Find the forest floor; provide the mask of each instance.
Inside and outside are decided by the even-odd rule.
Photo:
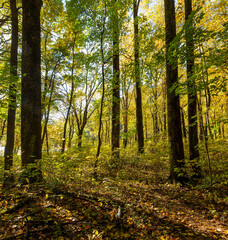
[[[135,179],[131,177],[133,171],[138,172],[137,168],[131,169],[126,167],[125,173],[128,177],[104,177],[97,181],[86,178],[77,183],[58,184],[48,183],[37,185],[17,185],[10,189],[0,190],[0,240],[13,239],[128,239],[190,239],[194,240],[213,239],[228,239],[228,187],[226,182],[210,189],[202,185],[191,187],[184,187],[169,184],[160,177],[159,181],[148,181],[147,177],[155,174],[149,167],[140,172],[141,178]]]

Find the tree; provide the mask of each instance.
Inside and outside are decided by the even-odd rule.
[[[119,28],[118,5],[118,4],[117,0],[114,0],[113,3],[112,23],[113,31],[113,73],[112,94],[112,98],[113,96],[112,103],[112,131],[111,144],[112,156],[119,158],[120,136],[120,72],[119,61],[120,63],[119,56],[119,37],[120,33]]]
[[[100,47],[101,57],[101,61],[102,67],[101,65],[102,71],[102,91],[100,107],[99,121],[98,136],[98,144],[97,149],[95,162],[94,167],[94,177],[97,181],[97,170],[98,160],[100,155],[100,151],[102,142],[101,140],[101,136],[102,120],[104,103],[105,91],[105,68],[104,49],[104,38],[106,23],[107,11],[107,7],[105,2],[104,4],[104,10],[102,26],[99,30],[100,30]]]
[[[78,147],[82,147],[82,139],[84,131],[88,121],[96,109],[92,107],[93,99],[96,92],[100,85],[99,75],[97,67],[98,63],[97,55],[96,51],[95,53],[90,49],[85,48],[86,53],[81,52],[77,54],[78,58],[76,59],[77,65],[79,65],[77,73],[77,82],[78,84],[77,89],[77,93],[75,93],[73,104],[72,108],[76,122],[78,139]]]
[[[68,121],[70,114],[71,109],[73,101],[74,87],[74,75],[75,59],[75,46],[76,38],[77,34],[75,33],[74,32],[74,37],[72,51],[72,60],[71,77],[71,87],[69,103],[65,120],[63,133],[62,144],[61,153],[64,153],[65,149],[66,140],[67,126]]]
[[[133,8],[134,28],[134,57],[135,55],[134,64],[135,81],[136,87],[135,85],[136,91],[136,125],[137,133],[138,149],[138,153],[143,153],[144,151],[144,143],[143,124],[142,105],[141,87],[140,76],[140,70],[139,41],[139,35],[138,12],[140,1],[141,0],[133,0]]]
[[[122,69],[123,69],[122,72],[122,97],[123,121],[123,144],[124,148],[126,148],[128,143],[128,118],[129,113],[128,113],[130,102],[129,90],[131,86],[132,83],[130,79],[128,79],[132,77],[130,76],[129,75],[129,70],[131,71],[131,69],[128,69],[129,67],[127,64],[129,65],[129,60],[128,60],[126,66],[123,66]],[[131,67],[131,64],[130,65]]]
[[[10,62],[10,76],[9,97],[8,111],[7,128],[7,137],[4,155],[5,159],[5,170],[9,170],[12,168],[13,164],[13,154],[14,144],[15,126],[16,104],[16,97],[17,83],[16,85],[17,77],[17,70],[18,42],[18,12],[16,4],[16,0],[10,0],[11,17],[12,31],[11,43]]]
[[[165,12],[165,21],[166,43],[166,75],[167,97],[167,108],[168,130],[169,148],[170,170],[170,177],[171,183],[176,182],[185,183],[185,175],[184,168],[185,164],[184,159],[184,151],[183,144],[181,127],[180,108],[180,101],[179,96],[174,88],[175,85],[178,84],[178,72],[177,57],[173,51],[172,53],[172,42],[176,36],[175,4],[174,0],[164,0]]]
[[[198,164],[199,158],[198,140],[197,117],[197,97],[195,80],[194,73],[194,48],[193,31],[193,27],[192,4],[192,0],[185,0],[185,16],[186,28],[185,32],[186,42],[186,47],[187,69],[187,78],[188,100],[188,127],[189,149],[189,161],[193,161],[194,177],[198,177],[198,179],[201,175],[201,170]]]
[[[27,168],[29,164],[34,164],[37,160],[41,159],[42,154],[41,153],[41,83],[41,59],[40,36],[40,11],[42,4],[42,0],[23,0],[22,3],[23,14],[22,33],[22,78],[21,101],[21,148],[22,166]],[[39,180],[41,176],[41,172],[37,171],[38,176],[37,174],[34,178],[32,175],[29,175],[31,181],[35,181]],[[30,170],[36,170],[33,166]]]
[[[62,35],[58,35],[58,39],[52,37],[56,33],[54,32],[60,31],[64,28],[67,23],[67,21],[64,25],[61,21],[64,15],[65,18],[65,13],[63,10],[63,5],[62,1],[54,0],[50,5],[47,0],[44,3],[44,7],[41,12],[41,23],[42,27],[41,38],[44,41],[41,41],[41,47],[42,55],[41,70],[44,74],[42,81],[42,117],[43,121],[42,144],[42,150],[44,150],[44,141],[45,139],[46,151],[49,155],[49,135],[48,128],[50,117],[55,105],[55,96],[57,95],[56,90],[59,77],[60,79],[60,74],[58,74],[61,68],[61,63],[64,61],[66,49],[65,45],[65,38],[63,45],[61,39]],[[58,9],[58,12],[55,10]]]

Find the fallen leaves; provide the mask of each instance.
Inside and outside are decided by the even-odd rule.
[[[166,184],[156,185],[147,185],[143,183],[131,181],[105,181],[104,183],[93,185],[93,188],[84,188],[84,194],[78,194],[72,187],[71,192],[58,190],[58,194],[49,189],[45,189],[34,192],[30,189],[17,191],[18,196],[10,195],[0,201],[2,212],[0,228],[0,238],[14,237],[14,239],[19,239],[28,235],[33,239],[47,239],[51,237],[55,239],[66,239],[73,235],[77,239],[103,239],[176,239],[224,239],[228,238],[228,233],[227,226],[220,222],[223,213],[220,207],[221,202],[216,205],[201,203],[207,200],[206,194],[197,190],[185,189]],[[118,215],[119,209],[121,209],[120,218]],[[7,213],[6,209],[14,209]],[[33,201],[24,201],[29,198]],[[193,198],[197,196],[197,201]]]

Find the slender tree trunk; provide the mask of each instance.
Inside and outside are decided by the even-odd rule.
[[[69,117],[69,127],[70,125],[69,134],[68,149],[70,149],[72,145],[72,141],[74,134],[74,126],[73,117]]]
[[[128,89],[126,89],[126,80],[124,83],[124,89],[125,93],[124,91],[123,106],[123,125],[124,129],[123,140],[123,145],[125,149],[127,147],[128,137]]]
[[[223,122],[222,124],[222,137],[224,140],[225,136],[225,127]]]
[[[41,159],[41,59],[40,36],[40,12],[42,1],[38,0],[22,0],[23,15],[22,34],[22,75],[21,106],[21,141],[22,163],[23,166],[26,166],[31,163],[35,163],[35,160]]]
[[[70,115],[70,111],[72,106],[74,90],[74,67],[75,63],[74,52],[76,37],[76,33],[75,33],[73,46],[72,53],[73,63],[72,61],[71,78],[71,88],[70,99],[68,108],[66,117],[64,125],[64,129],[63,134],[62,144],[61,153],[64,153],[65,150],[66,140],[67,125],[69,116]]]
[[[203,139],[204,133],[204,131],[203,117],[202,114],[203,114],[202,111],[201,95],[201,91],[199,91],[199,94],[197,98],[198,114],[199,115],[198,120],[199,118],[199,138],[202,142]]]
[[[181,108],[181,115],[182,129],[183,136],[186,141],[187,139],[187,135],[185,122],[184,115],[184,111],[182,107]]]
[[[49,146],[48,135],[48,131],[46,128],[46,135],[45,133],[46,139],[46,153],[49,154]]]
[[[154,115],[154,135],[157,135],[159,132],[158,121],[158,117],[157,110],[155,110]]]
[[[205,129],[203,130],[208,131],[205,133],[208,137],[208,133],[210,134],[211,138],[213,138],[213,136],[211,130],[209,114],[211,102],[211,96],[210,91],[208,86],[209,84],[209,79],[208,72],[205,55],[204,47],[202,43],[200,41],[199,43],[200,47],[199,50],[201,55],[202,69],[202,73],[203,77],[202,79],[204,87],[205,106],[206,109],[205,114]]]
[[[166,79],[165,79],[162,85],[163,99],[163,128],[165,132],[167,128],[166,125]]]
[[[113,93],[112,100],[112,130],[111,143],[112,157],[119,158],[120,135],[120,79],[119,58],[119,20],[117,8],[116,0],[114,0],[113,13],[112,19],[113,23],[113,76],[113,83],[112,95]]]
[[[159,132],[158,117],[158,110],[157,101],[158,97],[157,88],[157,80],[155,80],[154,89],[154,106],[155,110],[154,113],[154,133],[156,140],[157,138],[157,136]]]
[[[6,188],[10,187],[11,185],[14,181],[14,176],[12,172],[8,172],[5,170],[9,170],[12,168],[13,164],[14,143],[15,127],[16,104],[17,77],[17,67],[18,45],[18,12],[16,4],[16,0],[10,0],[11,17],[12,33],[11,41],[10,64],[10,74],[9,97],[8,112],[7,127],[6,144],[4,154],[4,165],[5,169],[3,187]],[[4,123],[2,130],[2,135],[3,135],[5,124],[5,120]]]
[[[100,107],[99,123],[98,136],[98,144],[97,149],[95,162],[94,167],[94,172],[93,174],[96,181],[97,179],[97,172],[98,162],[100,154],[101,144],[102,146],[101,131],[102,123],[103,109],[105,90],[105,66],[104,51],[103,46],[105,29],[106,17],[106,3],[105,5],[103,23],[103,24],[100,37],[100,46],[102,67],[102,93]]]
[[[51,108],[51,103],[53,94],[54,86],[55,85],[54,82],[55,76],[53,76],[51,80],[51,91],[48,102],[48,107],[45,114],[44,126],[43,130],[42,139],[41,141],[43,146],[44,139],[47,131],[47,127],[49,119],[50,112]]]
[[[68,108],[66,117],[64,125],[63,133],[62,144],[61,153],[64,153],[65,151],[66,142],[67,130],[67,125],[70,114],[70,112],[72,104],[73,96],[74,88],[73,77],[72,79],[71,92],[70,96],[70,100]]]
[[[210,137],[213,139],[213,135],[211,129],[210,119],[209,115],[210,105],[210,101],[209,97],[210,98],[207,94],[207,90],[205,89],[204,88],[205,96],[205,106],[206,110],[205,115],[205,120],[207,132],[207,136],[209,132]]]
[[[181,128],[180,107],[180,102],[179,95],[176,95],[175,90],[171,91],[170,90],[171,87],[178,82],[178,72],[177,57],[172,57],[170,51],[170,46],[173,40],[176,36],[176,28],[175,11],[175,7],[174,0],[164,0],[165,8],[165,19],[166,41],[166,75],[167,83],[166,81],[167,89],[167,99],[168,121],[168,127],[169,147],[170,169],[170,177],[171,183],[176,182],[184,183],[186,179],[184,167],[185,167],[184,156],[184,152],[182,134]]]
[[[2,118],[1,126],[0,137],[0,142],[2,139],[4,134],[6,123],[6,119],[3,120]]]
[[[148,139],[148,131],[147,122],[147,118],[145,116],[144,120],[145,118],[144,122],[145,120],[144,124],[145,128],[145,139]]]
[[[163,130],[163,123],[161,115],[159,113],[159,116],[160,128],[161,133]]]
[[[82,145],[82,137],[84,128],[80,128],[78,135],[78,147],[81,147]]]
[[[126,110],[123,115],[123,120],[124,130],[123,145],[125,149],[127,146],[128,138],[127,134],[128,136],[128,114],[127,110]]]
[[[44,46],[44,51],[43,56],[45,68],[44,81],[44,92],[42,96],[42,103],[43,103],[41,107],[42,107],[41,111],[42,117],[41,117],[42,119],[44,114],[45,115],[46,110],[45,108],[46,98],[48,82],[48,69],[47,52],[47,46],[48,34],[50,33],[47,33],[45,37]],[[42,142],[43,144],[43,141]]]
[[[11,51],[10,62],[10,76],[9,97],[8,113],[7,130],[7,134],[5,150],[4,154],[5,160],[5,170],[9,170],[12,168],[13,164],[13,156],[14,142],[15,126],[16,104],[16,97],[17,83],[16,85],[17,77],[17,67],[18,45],[18,12],[16,4],[16,0],[10,0],[11,17],[12,25]]]
[[[108,124],[108,120],[106,120],[105,123],[105,143],[110,142],[108,141],[109,137],[109,131]]]
[[[71,147],[71,142],[72,128],[71,119],[71,115],[70,115],[68,121],[69,123],[69,127],[68,140],[69,138],[68,143],[68,149],[72,148]]]
[[[134,65],[134,73],[136,88],[136,125],[137,133],[138,149],[138,153],[143,153],[144,151],[144,141],[143,124],[142,105],[141,87],[140,74],[140,66],[139,47],[139,36],[138,11],[140,0],[133,0],[133,8],[134,28],[134,58],[135,56]]]

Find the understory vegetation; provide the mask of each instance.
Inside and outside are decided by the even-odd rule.
[[[228,201],[228,165],[227,140],[211,140],[209,145],[212,174],[212,186],[209,177],[208,160],[204,149],[204,145],[200,146],[201,158],[200,162],[203,174],[202,181],[195,186],[169,185],[169,172],[168,147],[165,141],[156,143],[148,141],[143,155],[136,155],[133,149],[137,147],[133,145],[121,152],[120,163],[115,172],[110,164],[109,148],[104,146],[98,163],[98,182],[93,179],[95,146],[82,147],[80,151],[76,148],[62,154],[55,152],[42,158],[42,169],[44,182],[39,184],[20,184],[16,181],[15,185],[9,190],[4,190],[1,194],[0,205],[1,209],[0,216],[0,239],[227,239],[228,235],[227,221],[228,217],[227,211]],[[13,171],[17,177],[20,172],[20,162],[16,160]],[[3,180],[3,161],[1,157],[1,180]]]

